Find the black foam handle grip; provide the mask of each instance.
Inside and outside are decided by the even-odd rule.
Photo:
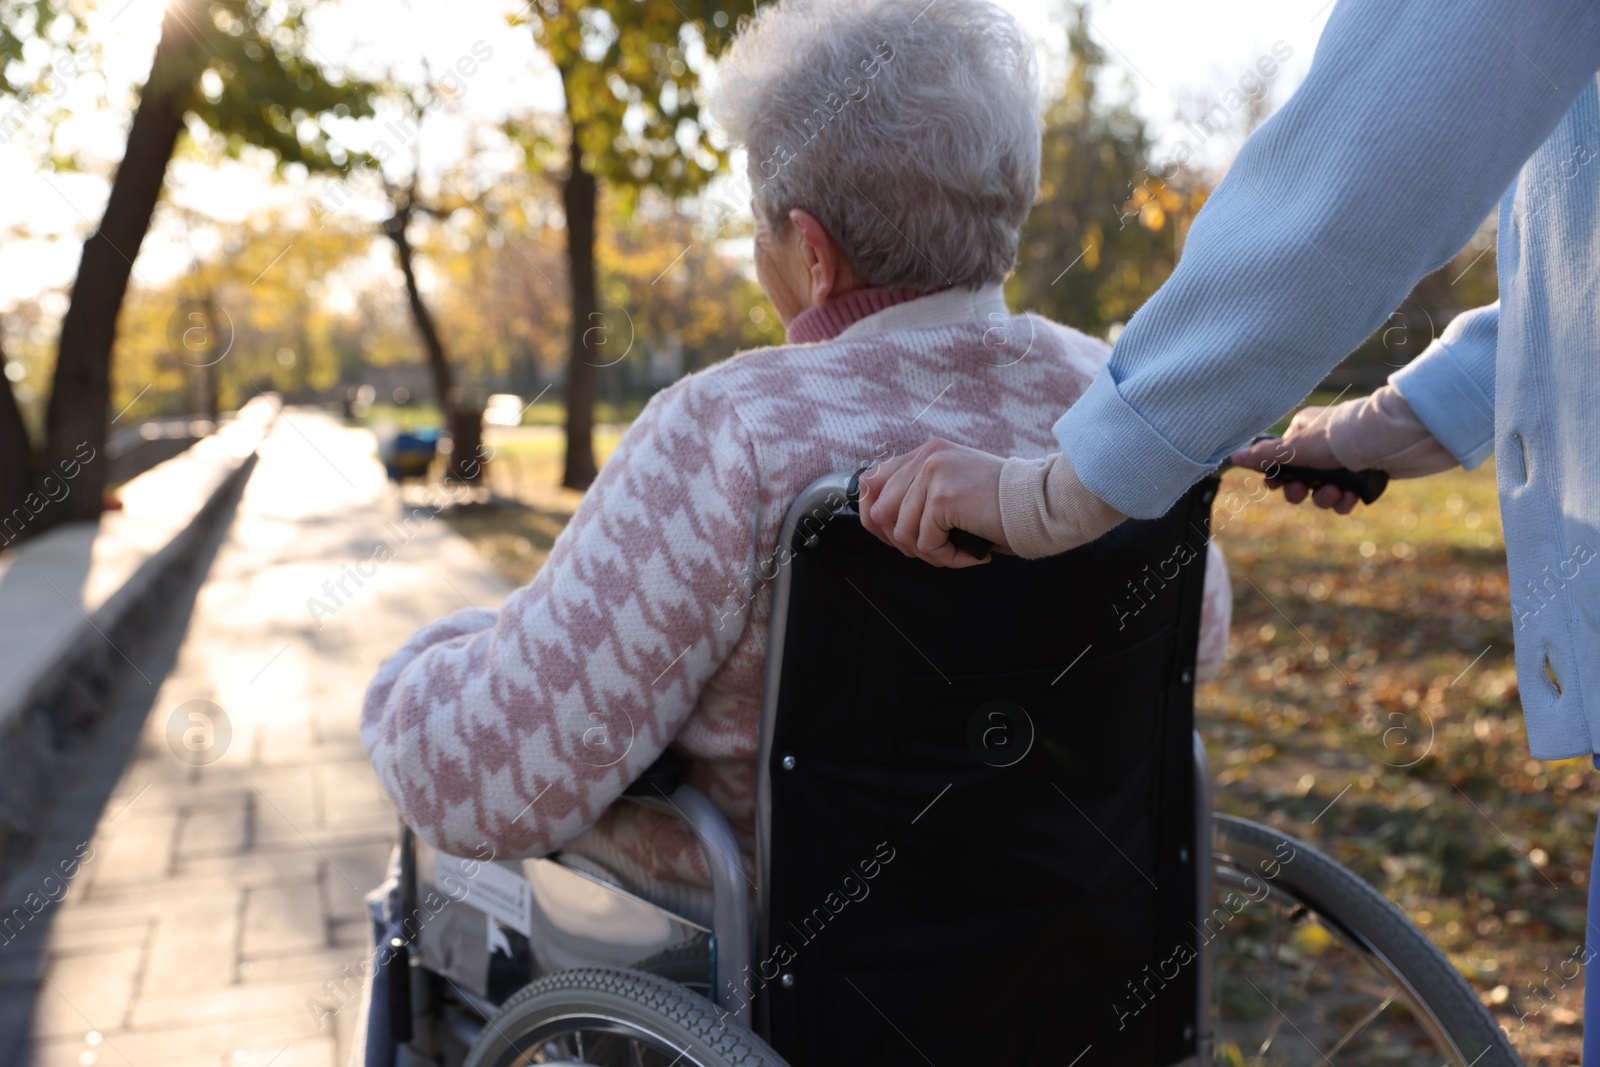
[[[1363,504],[1372,504],[1384,493],[1389,480],[1388,472],[1376,469],[1354,471],[1344,468],[1326,469],[1289,465],[1278,465],[1263,472],[1282,484],[1297,482],[1305,485],[1312,492],[1326,485],[1333,485],[1344,491],[1354,492]],[[1260,435],[1252,443],[1276,439],[1276,435]]]
[[[947,531],[949,541],[959,550],[979,560],[987,560],[993,546],[993,542],[980,536],[972,534],[958,528],[952,528]]]
[[[1313,492],[1325,485],[1334,485],[1342,490],[1354,492],[1363,503],[1371,505],[1381,496],[1390,478],[1386,472],[1375,469],[1356,471],[1345,469],[1328,470],[1295,466],[1280,466],[1270,475],[1281,483],[1300,482]]]
[[[988,558],[994,543],[980,536],[972,534],[958,528],[952,528],[947,531],[948,539],[957,549],[980,561]],[[863,467],[856,470],[849,480],[846,491],[847,498],[851,507],[859,509],[859,477],[868,467]]]

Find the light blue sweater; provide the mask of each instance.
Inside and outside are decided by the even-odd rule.
[[[1437,438],[1470,468],[1495,453],[1510,570],[1518,674],[1533,755],[1548,759],[1600,752],[1600,563],[1600,474],[1600,3],[1595,0],[1338,0],[1303,86],[1252,138],[1193,225],[1180,266],[1123,331],[1106,370],[1054,428],[1063,449],[1088,489],[1127,514],[1148,518],[1163,513],[1186,487],[1304,397],[1342,357],[1380,326],[1422,275],[1448,262],[1502,196],[1499,229],[1500,302],[1458,317],[1432,347],[1391,380]]]

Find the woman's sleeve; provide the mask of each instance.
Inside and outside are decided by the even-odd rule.
[[[381,780],[405,819],[423,838],[447,853],[508,858],[549,853],[584,830],[667,748],[743,630],[745,618],[737,577],[754,572],[759,500],[751,443],[730,403],[711,380],[690,377],[657,395],[622,440],[533,581],[511,595],[498,613],[463,612],[427,626],[380,669],[365,698],[361,735]]]
[[[1108,366],[1054,428],[1063,450],[1088,489],[1121,512],[1137,517],[1160,516],[1191,483],[1308,394],[1329,369],[1377,328],[1422,275],[1444,263],[1461,248],[1600,68],[1600,5],[1588,0],[1338,0],[1303,86],[1247,143],[1192,227],[1178,268],[1121,333]]]
[[[1493,454],[1494,432],[1495,371],[1498,332],[1499,302],[1457,315],[1437,340],[1417,358],[1390,377],[1390,382],[1437,440],[1468,470],[1477,467]]]

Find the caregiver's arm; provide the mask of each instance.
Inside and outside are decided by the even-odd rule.
[[[1431,0],[1396,5],[1388,0],[1341,0],[1331,16],[1305,83],[1247,145],[1196,221],[1177,270],[1121,335],[1107,369],[1054,427],[1063,451],[1089,491],[1127,515],[1160,515],[1186,487],[1310,390],[1340,358],[1374,330],[1421,276],[1447,261],[1464,245],[1527,158],[1554,128],[1600,63],[1600,6],[1584,0]]]
[[[360,731],[379,777],[408,823],[433,845],[457,855],[513,857],[549,853],[588,827],[671,742],[712,674],[724,662],[747,619],[732,576],[753,572],[758,503],[750,441],[731,405],[711,381],[686,379],[654,397],[603,469],[532,583],[511,594],[498,614],[466,610],[423,629],[381,667],[366,696]]]
[[[1038,510],[1079,516],[1100,509],[1099,533],[1123,515],[1161,515],[1184,489],[1307,394],[1335,363],[1375,330],[1419,278],[1459,251],[1600,65],[1600,6],[1588,0],[1411,0],[1339,0],[1303,86],[1244,146],[1236,162],[1193,224],[1179,267],[1121,334],[1109,365],[1053,428],[1073,476],[1060,479],[1079,500],[1044,502],[1046,478],[1008,478],[1001,501],[1001,462],[939,451],[939,468],[899,479],[910,458],[885,463],[875,483],[863,482],[864,523],[873,533],[935,563],[969,562],[939,534],[953,525],[1003,543],[1000,514]]]

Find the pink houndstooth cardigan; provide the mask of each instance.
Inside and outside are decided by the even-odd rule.
[[[466,610],[424,627],[382,665],[365,698],[361,733],[380,778],[410,826],[444,852],[507,858],[563,852],[589,858],[640,891],[706,885],[709,878],[693,835],[673,818],[615,800],[670,745],[689,759],[689,779],[728,816],[749,855],[754,851],[753,790],[773,562],[780,522],[797,493],[822,474],[860,467],[938,436],[1004,456],[1045,456],[1058,448],[1049,428],[1061,410],[1077,400],[1110,354],[1104,343],[1034,315],[1012,315],[996,286],[979,291],[949,290],[913,299],[871,293],[797,318],[789,336],[825,339],[748,352],[681,380],[656,395],[624,437],[534,580],[510,596],[498,614]],[[1221,554],[1213,544],[1207,563],[1200,677],[1214,676],[1225,649],[1232,599]]]

